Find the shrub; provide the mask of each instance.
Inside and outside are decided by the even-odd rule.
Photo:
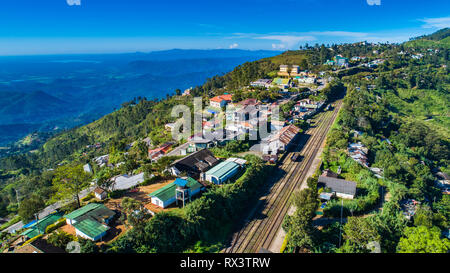
[[[81,197],[81,201],[88,201],[92,199],[93,197],[94,199],[94,193],[92,192],[90,193],[86,196],[82,198]]]
[[[145,186],[153,184],[158,182],[161,178],[161,176],[157,175],[159,176],[154,176],[150,178],[145,180],[145,181],[140,184],[141,186]]]
[[[120,198],[124,196],[127,191],[128,190],[118,190],[108,193],[108,197],[114,199]]]
[[[59,219],[57,222],[56,222],[46,227],[45,233],[50,233],[55,230],[65,225],[66,223],[66,219],[64,218]]]

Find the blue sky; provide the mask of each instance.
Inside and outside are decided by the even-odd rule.
[[[425,1],[411,0],[229,0],[193,0],[187,1],[167,0],[14,0],[2,2],[0,10],[0,55],[58,54],[75,53],[103,53],[149,51],[176,48],[186,48],[207,49],[226,48],[279,50],[296,49],[302,44],[355,42],[365,40],[375,42],[402,42],[411,37],[431,33],[443,27],[450,27],[450,0]],[[369,2],[381,2],[370,6]]]

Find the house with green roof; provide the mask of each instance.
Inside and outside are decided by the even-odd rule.
[[[30,239],[35,237],[41,234],[44,234],[47,227],[48,226],[54,223],[62,217],[63,213],[53,213],[46,216],[34,223],[30,225],[28,229],[21,233],[21,235],[26,237]]]
[[[240,165],[235,162],[231,161],[224,161],[217,165],[211,169],[204,173],[204,180],[208,181],[215,184],[222,184],[229,180],[231,178],[239,171],[240,167]]]
[[[196,180],[190,177],[183,178],[177,178],[174,182],[163,187],[149,194],[152,203],[162,208],[165,208],[176,202],[180,201],[185,202],[189,200],[190,202],[190,198],[200,193],[204,186]]]
[[[67,224],[72,225],[75,229],[77,235],[90,240],[96,241],[104,237],[109,229],[107,225],[112,220],[116,213],[102,204],[94,203],[90,203],[70,213],[65,216]]]
[[[290,86],[291,81],[290,78],[276,78],[272,81],[272,85],[277,87],[285,89],[285,88],[289,88]]]
[[[74,226],[76,231],[76,235],[93,241],[97,241],[102,239],[110,228],[106,225],[90,219],[85,219],[85,220],[78,222],[72,225]]]

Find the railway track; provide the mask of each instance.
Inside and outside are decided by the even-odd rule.
[[[292,152],[287,154],[282,160],[279,171],[269,185],[271,185],[268,194],[259,200],[255,210],[250,213],[248,219],[255,218],[255,213],[259,213],[263,218],[259,219],[255,219],[246,223],[241,230],[233,235],[232,241],[230,246],[222,250],[222,252],[229,253],[255,253],[262,247],[269,248],[289,208],[289,199],[294,190],[298,188],[305,179],[307,174],[307,170],[311,167],[318,151],[325,139],[328,132],[336,117],[341,105],[339,101],[333,111],[322,113],[318,118],[316,127],[309,129],[305,134],[311,136],[303,146],[298,145],[293,152],[299,152],[303,159],[301,162],[292,162],[290,159]]]

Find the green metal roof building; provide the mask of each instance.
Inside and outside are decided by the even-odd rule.
[[[177,178],[174,182],[163,187],[149,194],[150,198],[151,196],[152,203],[160,207],[164,208],[174,203],[176,199],[177,188],[181,187],[184,188],[189,189],[189,196],[193,196],[199,193],[204,186],[190,176],[186,178]]]
[[[234,176],[238,171],[240,167],[240,165],[234,162],[230,161],[224,161],[214,167],[205,173],[205,180],[206,180],[215,184],[222,184],[224,183]]]
[[[90,203],[70,213],[65,216],[67,224],[69,224],[75,227],[76,233],[77,235],[91,240],[96,241],[104,237],[109,229],[107,225],[114,216],[115,212],[109,209],[102,204],[94,203]]]
[[[91,240],[96,241],[100,239],[105,236],[107,232],[110,228],[107,226],[96,221],[89,219],[85,219],[84,221],[78,222],[73,225],[74,226],[76,230],[76,234],[84,238],[90,239]]]
[[[54,223],[62,217],[63,213],[53,213],[46,216],[30,226],[31,227],[20,234],[31,239],[39,235],[40,234],[44,234],[47,227],[48,226]]]
[[[112,218],[115,214],[114,212],[106,207],[102,204],[96,203],[90,203],[70,213],[65,216],[67,223],[73,225],[77,222],[79,222],[86,219],[90,219],[96,221],[100,223],[104,223],[108,224],[108,223]]]

